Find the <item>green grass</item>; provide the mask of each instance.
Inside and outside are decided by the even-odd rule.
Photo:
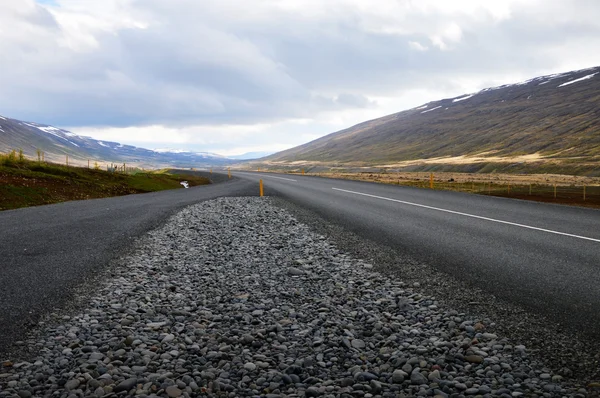
[[[204,185],[210,183],[207,178],[197,176],[169,174],[163,171],[157,172],[145,172],[138,170],[126,174],[109,172],[92,168],[75,167],[35,161],[26,159],[15,150],[8,154],[0,156],[0,210],[4,210],[75,200],[98,198],[182,188],[181,181],[188,181],[190,186]]]

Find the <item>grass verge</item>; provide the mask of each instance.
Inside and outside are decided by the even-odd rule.
[[[462,173],[443,172],[434,174],[433,189],[457,191],[485,195],[514,198],[518,199],[560,204],[596,208],[600,208],[600,178],[594,177],[582,177],[563,175],[535,174]],[[399,173],[387,172],[383,173],[361,172],[328,172],[324,173],[306,173],[306,175],[315,175],[325,177],[365,181],[430,189],[430,174],[421,172],[403,172]]]
[[[180,182],[188,180],[189,186],[209,184],[209,179],[199,176],[149,172],[121,173],[109,172],[101,170],[67,166],[29,160],[13,152],[6,155],[0,155],[0,210],[4,210],[76,200],[99,198],[172,189],[183,188]]]

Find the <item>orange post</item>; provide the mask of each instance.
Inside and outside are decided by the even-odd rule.
[[[433,189],[434,187],[434,180],[433,173],[430,173],[430,189]]]
[[[228,177],[231,178],[231,172],[229,167],[228,170]]]
[[[263,197],[264,195],[263,181],[261,178],[259,181],[259,185],[260,197]]]
[[[586,199],[586,187],[584,184],[583,189],[583,201],[587,200]]]

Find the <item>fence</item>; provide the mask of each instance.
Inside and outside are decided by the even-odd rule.
[[[0,164],[24,162],[25,161],[30,161],[48,164],[54,164],[59,166],[74,167],[86,167],[85,161],[75,160],[67,154],[64,156],[64,163],[55,160],[53,161],[45,159],[45,152],[44,152],[36,148],[36,156],[32,158],[25,155],[22,149],[17,150],[11,150],[4,154],[0,154]],[[119,173],[134,174],[138,172],[144,172],[144,169],[136,167],[128,167],[126,163],[120,164],[112,163],[108,164],[101,160],[100,161],[87,159],[87,167],[88,169],[92,168],[96,170],[101,170],[101,163],[106,163],[106,171],[110,172]]]
[[[443,180],[429,179],[398,179],[394,181],[386,181],[382,178],[378,179],[382,182],[391,182],[399,185],[414,186],[424,188],[431,188],[439,190],[447,190],[472,193],[486,195],[564,204],[596,207],[600,207],[600,185],[584,185],[551,183],[547,184],[539,183],[530,183],[482,181],[485,176],[478,175],[478,181],[459,181]]]
[[[537,201],[553,203],[594,207],[600,207],[600,179],[590,177],[533,175],[466,173],[454,173],[446,172],[442,173],[406,172],[339,172],[309,173],[319,176],[378,182],[404,186],[410,186],[429,189],[446,190]],[[293,170],[293,174],[301,174],[303,170]]]

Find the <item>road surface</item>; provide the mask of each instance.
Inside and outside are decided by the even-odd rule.
[[[503,299],[571,326],[593,337],[600,337],[600,236],[600,211],[596,210],[449,192],[314,177],[242,172],[235,172],[233,179],[220,184],[148,194],[66,203],[0,212],[0,355],[49,309],[68,300],[72,288],[79,285],[128,246],[132,239],[157,225],[171,214],[186,205],[221,196],[258,195],[258,179],[264,179],[266,194],[279,196],[316,213],[327,220],[361,236],[374,240],[477,286]]]

